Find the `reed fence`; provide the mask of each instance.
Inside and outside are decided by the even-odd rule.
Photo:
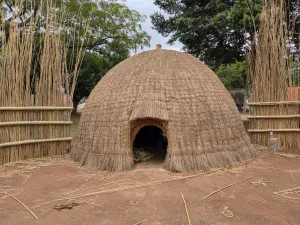
[[[71,138],[70,132],[72,104],[72,98],[77,76],[83,53],[82,39],[76,39],[76,31],[73,24],[77,21],[69,18],[62,4],[56,6],[54,1],[26,1],[20,0],[15,2],[14,8],[16,9],[9,19],[6,15],[5,10],[0,12],[0,18],[8,18],[5,22],[0,25],[0,35],[1,39],[0,54],[0,165],[11,162],[32,158],[37,158],[52,155],[61,155],[69,151]],[[29,17],[24,19],[24,12]],[[32,15],[34,9],[36,13]],[[21,23],[21,19],[26,21]]]
[[[70,142],[72,139],[70,136],[70,124],[73,124],[70,120],[70,114],[73,107],[65,108],[53,107],[53,109],[49,109],[49,107],[33,107],[29,108],[19,107],[12,108],[4,107],[0,107],[0,131],[3,135],[0,136],[0,164],[32,158],[37,158],[52,155],[59,155],[67,153],[70,147]]]
[[[294,102],[273,102],[263,103],[261,102],[256,104],[254,103],[250,104],[250,116],[248,116],[249,122],[249,129],[248,131],[251,138],[252,142],[263,145],[267,146],[269,142],[270,135],[270,131],[272,131],[274,136],[278,139],[279,148],[284,149],[293,148],[300,149],[300,102]]]
[[[295,41],[293,27],[294,20],[288,14],[286,0],[262,0],[263,6],[260,17],[259,34],[254,36],[256,40],[252,44],[250,59],[251,87],[249,126],[249,133],[252,143],[268,146],[271,130],[273,133],[274,137],[278,138],[279,149],[295,148],[300,149],[300,103],[298,95],[289,93],[295,87],[299,86],[299,71],[292,68],[299,63],[299,53],[291,46],[296,46]]]

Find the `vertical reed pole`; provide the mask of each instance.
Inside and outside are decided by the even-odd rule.
[[[84,36],[80,36],[76,26],[80,15],[70,15],[64,4],[51,0],[32,1],[28,0],[16,0],[12,8],[16,9],[8,15],[6,8],[1,5],[0,18],[7,18],[1,20],[0,29],[0,102],[0,164],[24,159],[65,153],[70,144],[70,128],[68,123],[58,123],[71,120],[71,109],[61,110],[60,106],[72,108],[72,98],[79,68],[84,52],[83,46]],[[2,125],[8,121],[19,123],[19,125]],[[6,110],[5,107],[12,107],[16,110]],[[29,107],[30,109],[22,110],[22,107]],[[53,108],[45,111],[43,107]],[[73,55],[72,60],[68,59],[69,55]],[[24,121],[32,121],[24,125]],[[82,25],[86,21],[80,21]]]

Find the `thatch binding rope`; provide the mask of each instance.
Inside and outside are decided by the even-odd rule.
[[[269,104],[264,102],[262,104],[250,105],[250,111],[251,115],[248,116],[249,122],[249,131],[250,137],[253,143],[267,146],[269,142],[270,132],[272,129],[273,135],[279,139],[279,149],[296,148],[300,148],[300,107],[299,102],[292,102],[281,102]]]
[[[0,111],[69,111],[73,110],[73,107],[60,107],[44,106],[35,106],[31,107],[0,107]]]
[[[260,115],[256,116],[249,116],[246,118],[251,119],[283,119],[287,118],[285,119],[296,118],[300,118],[300,115]]]
[[[72,139],[72,137],[68,137],[66,138],[58,138],[48,139],[32,140],[27,140],[15,142],[6,143],[0,144],[0,148],[3,147],[8,147],[20,145],[32,144],[41,143],[50,142],[54,142],[71,141]]]
[[[252,102],[248,103],[248,105],[253,106],[262,106],[266,105],[264,106],[275,105],[291,105],[295,104],[296,105],[300,105],[300,101],[280,101],[276,102]]]
[[[300,129],[260,129],[262,130],[258,129],[254,130],[250,129],[248,129],[248,132],[251,133],[258,133],[265,132],[269,132],[271,131],[276,133],[277,132],[300,132]]]
[[[5,122],[1,123],[0,121],[0,127],[3,126],[11,126],[34,125],[70,125],[74,122],[70,121],[17,121],[15,122]]]

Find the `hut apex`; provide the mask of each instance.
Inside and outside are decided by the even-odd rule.
[[[77,134],[72,143],[71,158],[81,165],[93,170],[122,171],[133,169],[134,161],[140,160],[136,157],[137,149],[145,150],[155,157],[162,156],[162,161],[167,170],[178,172],[207,171],[216,168],[229,167],[238,163],[247,161],[257,155],[251,144],[236,106],[231,96],[219,79],[207,66],[191,55],[184,53],[164,49],[159,51],[155,50],[146,51],[131,57],[117,65],[104,76],[92,92],[88,99],[82,114]]]
[[[162,45],[161,44],[157,44],[156,47],[156,49],[161,49],[162,47]]]

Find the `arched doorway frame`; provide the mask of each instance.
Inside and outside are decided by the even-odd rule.
[[[136,119],[138,120],[131,121],[130,128],[130,148],[132,151],[133,147],[134,141],[137,135],[142,128],[149,126],[153,126],[157,127],[162,131],[164,136],[167,137],[168,137],[167,128],[167,122],[162,120],[156,119],[146,118],[142,118],[144,119]],[[167,153],[168,155],[168,150]]]

